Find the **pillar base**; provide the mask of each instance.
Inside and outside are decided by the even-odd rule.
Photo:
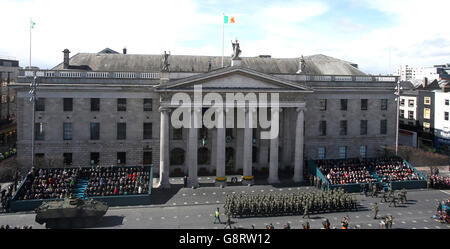
[[[198,180],[196,178],[195,180],[191,179],[188,178],[187,181],[187,187],[190,188],[198,188],[199,186]]]
[[[269,184],[276,184],[280,183],[280,181],[278,177],[269,177],[267,180]]]
[[[165,182],[161,183],[162,182],[158,183],[157,187],[155,188],[160,189],[169,189],[171,188],[171,184],[169,182]]]
[[[292,178],[294,182],[299,183],[304,181],[303,177],[301,176],[295,176]]]
[[[247,185],[245,186],[250,185],[250,186],[254,185],[254,179],[248,180],[243,179],[242,181],[242,185]]]

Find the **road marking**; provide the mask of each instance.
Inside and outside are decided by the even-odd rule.
[[[423,221],[428,223],[428,221],[426,220]]]
[[[334,217],[335,220],[337,220],[337,217]]]
[[[147,218],[150,220],[152,220],[152,217]]]
[[[412,220],[413,223],[417,223],[417,221],[416,220]]]
[[[201,217],[201,214],[198,214],[200,215],[196,215],[199,217]]]
[[[218,229],[218,227],[214,227],[214,229]]]
[[[175,219],[177,219],[177,216],[172,217]]]
[[[245,193],[245,191],[241,191],[241,193]]]
[[[414,213],[410,212],[406,212],[411,215]]]
[[[193,197],[194,196],[197,194],[193,193]]]
[[[206,193],[202,193],[202,195],[206,195]]]
[[[279,191],[283,191],[283,189],[279,189]]]
[[[438,229],[440,229],[440,227],[438,226],[434,226]]]
[[[226,192],[222,192],[222,194],[226,194]]]
[[[299,186],[298,188],[297,186],[297,190],[300,190]]]
[[[412,227],[412,229],[417,229],[414,227]]]
[[[396,214],[401,215],[403,214],[399,212],[399,213]]]
[[[212,214],[208,215],[211,217],[214,215]]]
[[[428,227],[424,227],[424,229],[430,229]]]
[[[165,219],[165,217],[161,217],[161,219]]]
[[[188,214],[186,217],[185,215],[185,218],[189,218]]]
[[[442,192],[446,194],[450,195],[450,191],[443,190],[439,190]]]
[[[220,201],[216,201],[216,203],[220,203]]]
[[[210,177],[207,177],[208,180],[210,180]]]
[[[194,202],[194,204],[198,204],[198,202]]]
[[[254,193],[256,191],[252,190],[251,192]]]
[[[173,203],[173,205],[176,205],[176,203]]]
[[[186,196],[186,194],[182,194],[182,196]]]
[[[136,221],[140,221],[140,218],[136,218]]]
[[[207,204],[210,202],[208,201],[204,202]]]
[[[281,224],[279,223],[281,222],[276,222],[277,225]]]
[[[211,193],[214,195],[216,195],[216,192]]]
[[[359,218],[359,216],[355,216],[355,218]]]
[[[368,227],[372,227],[372,224],[370,223],[366,225],[370,226]]]
[[[401,223],[406,224],[406,222],[405,221],[401,221]]]
[[[356,227],[360,228],[361,227],[358,223],[356,226]]]
[[[184,205],[187,205],[187,202],[184,202]]]
[[[427,199],[425,200],[428,202],[431,200]]]
[[[418,211],[419,214],[423,214],[423,212],[422,211]]]
[[[270,189],[270,192],[273,192],[273,189]],[[261,190],[262,193],[264,190]]]
[[[287,189],[290,191],[293,189],[289,188]]]
[[[372,217],[370,215],[366,215],[366,217]]]

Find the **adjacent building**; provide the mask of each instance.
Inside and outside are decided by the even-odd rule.
[[[16,107],[15,90],[9,86],[14,84],[20,68],[19,65],[19,61],[9,58],[0,58],[0,147],[7,146],[11,146],[15,143],[16,137]]]

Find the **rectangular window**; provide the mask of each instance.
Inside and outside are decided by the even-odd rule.
[[[117,100],[117,111],[126,111],[126,104],[127,102],[125,98],[120,98],[118,99]]]
[[[362,158],[366,158],[367,146],[363,145],[365,146],[360,146],[360,157]]]
[[[90,139],[93,140],[99,140],[100,138],[100,123],[90,123]]]
[[[173,140],[182,140],[183,130],[183,128],[181,128],[175,129],[174,127],[173,132]]]
[[[347,134],[347,120],[341,120],[340,123],[340,133],[338,133],[342,136],[348,135]]]
[[[325,111],[327,107],[327,100],[325,99],[320,99],[320,111]]]
[[[387,110],[388,104],[388,99],[381,99],[381,110]]]
[[[340,110],[347,110],[347,104],[348,100],[346,99],[341,99],[340,102],[340,106],[341,106]]]
[[[144,123],[143,134],[143,139],[152,139],[152,123]]]
[[[400,110],[400,118],[404,118],[405,116],[405,110]]]
[[[339,158],[344,159],[346,158],[346,146],[340,146],[339,149]]]
[[[408,111],[408,119],[413,120],[414,118],[414,111]]]
[[[144,99],[144,103],[143,105],[144,111],[152,111],[152,99]]]
[[[91,98],[91,111],[100,111],[100,99],[98,98]]]
[[[126,152],[117,152],[117,164],[126,164]]]
[[[424,119],[430,119],[430,115],[431,109],[427,108],[424,108]]]
[[[431,105],[431,97],[424,97],[424,104],[427,105]]]
[[[404,106],[405,104],[405,99],[401,99],[400,102],[400,106]]]
[[[63,140],[72,140],[72,123],[63,123]]]
[[[368,99],[361,99],[361,110],[367,110],[368,108]]]
[[[72,153],[63,153],[64,164],[65,166],[69,166],[72,165]]]
[[[44,127],[44,123],[35,123],[35,130],[34,128],[35,134],[35,140],[44,140],[45,138]]]
[[[380,134],[387,134],[387,120],[381,120],[380,123]]]
[[[366,120],[361,120],[360,125],[360,135],[367,135],[368,123],[368,121]]]
[[[151,165],[152,163],[152,151],[144,151],[143,154],[143,164],[146,165]]]
[[[320,121],[319,126],[319,136],[326,136],[326,121],[322,121],[324,120]]]
[[[126,138],[126,123],[117,123],[117,140],[125,140]]]
[[[445,101],[445,105],[448,105],[446,106],[450,105],[450,102],[447,98]]]
[[[326,155],[326,148],[324,147],[318,147],[318,159],[324,159]]]
[[[74,111],[73,110],[73,99],[71,98],[64,98],[63,101],[63,111],[68,112]]]
[[[45,98],[37,98],[36,100],[35,107],[35,111],[45,111]]]
[[[408,106],[410,107],[414,107],[414,101],[415,100],[411,99],[409,100],[408,101]]]
[[[227,139],[232,139],[233,137],[233,128],[226,128],[226,137],[230,137],[226,139],[228,140],[227,141],[229,140]]]
[[[99,164],[99,159],[100,153],[98,152],[91,152],[90,155],[90,161],[91,165],[98,164]]]
[[[448,121],[449,119],[449,112],[444,112],[444,120]]]
[[[430,131],[430,127],[431,127],[430,123],[424,122],[423,123],[423,129],[425,132],[429,132]]]

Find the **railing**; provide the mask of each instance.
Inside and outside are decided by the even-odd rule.
[[[63,70],[31,70],[19,70],[19,76],[24,77],[31,77],[35,75],[39,77],[56,78],[94,78],[109,79],[107,78],[116,79],[160,79],[162,73],[158,72],[117,72],[85,71]],[[397,82],[399,76],[361,76],[339,75],[298,75],[292,74],[291,80],[298,81],[323,82]]]
[[[26,77],[33,77],[35,74],[37,77],[48,78],[79,78],[102,79],[109,79],[107,78],[114,79],[160,79],[160,72],[100,72],[94,71],[96,72],[88,71],[69,71],[47,70],[19,70],[19,76]]]

